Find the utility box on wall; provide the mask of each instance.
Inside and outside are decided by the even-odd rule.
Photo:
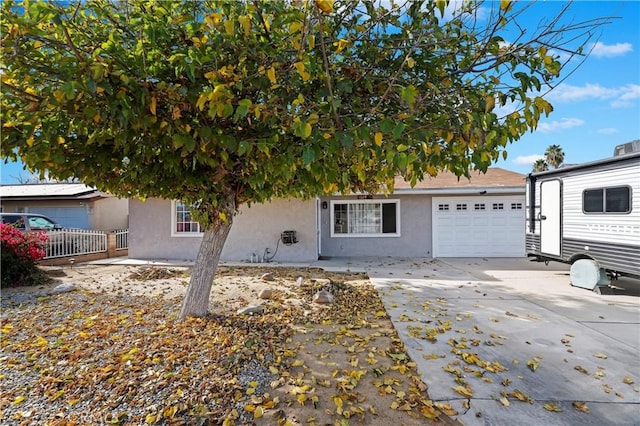
[[[294,244],[298,242],[297,239],[296,231],[294,230],[286,230],[281,233],[281,239],[282,243],[286,245],[290,245]]]

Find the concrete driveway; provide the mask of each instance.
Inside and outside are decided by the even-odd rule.
[[[410,355],[416,362],[433,400],[450,403],[457,414],[450,416],[467,425],[640,425],[640,281],[620,278],[612,295],[603,295],[570,286],[569,265],[554,263],[547,266],[524,259],[386,259],[346,262],[355,270],[366,269]]]

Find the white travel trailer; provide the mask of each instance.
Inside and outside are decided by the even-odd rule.
[[[528,174],[526,183],[526,253],[542,261],[558,261],[571,264],[570,274],[572,285],[598,291],[599,287],[610,284],[610,279],[623,275],[640,279],[640,152],[624,153],[640,143],[636,141],[616,147],[612,158],[541,172]]]

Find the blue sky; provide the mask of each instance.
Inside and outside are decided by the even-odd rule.
[[[618,16],[612,23],[601,28],[599,37],[590,55],[584,63],[560,85],[545,98],[554,105],[554,112],[547,118],[543,118],[535,132],[527,134],[507,148],[508,156],[507,161],[500,161],[496,166],[522,173],[529,173],[534,160],[541,157],[547,147],[552,144],[560,145],[565,153],[565,163],[576,164],[611,157],[616,146],[640,138],[640,1],[579,1],[572,4],[567,18],[575,17],[575,21],[582,21],[601,16]],[[530,22],[533,27],[541,19],[549,18],[565,2],[544,2],[535,4],[531,11]]]
[[[580,22],[599,17],[610,16],[618,17],[612,23],[601,28],[598,35],[588,47],[593,49],[587,60],[562,83],[546,97],[554,106],[554,112],[547,118],[541,119],[538,128],[507,147],[508,158],[498,162],[495,166],[522,173],[530,172],[534,161],[541,157],[547,147],[552,144],[560,145],[565,153],[565,163],[575,164],[611,157],[615,146],[640,138],[640,1],[578,1],[573,3],[565,17],[566,21]],[[533,29],[542,21],[551,19],[565,3],[554,1],[546,1],[533,4],[527,12],[527,27]],[[0,162],[0,184],[18,183],[17,176],[25,178],[30,174],[22,169],[22,164],[6,164]]]

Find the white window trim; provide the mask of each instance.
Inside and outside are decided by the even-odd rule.
[[[176,209],[177,201],[172,199],[171,204],[171,237],[175,237],[184,238],[182,237],[191,238],[195,237],[202,238],[203,233],[202,231],[196,232],[176,232],[177,222],[177,213]]]
[[[330,234],[332,238],[390,238],[396,238],[401,236],[401,224],[400,199],[382,199],[360,200],[337,200],[330,200],[330,228],[331,232]],[[396,204],[396,233],[351,234],[335,233],[334,230],[335,219],[334,206],[336,204],[382,204],[380,203],[391,204],[391,203]]]

